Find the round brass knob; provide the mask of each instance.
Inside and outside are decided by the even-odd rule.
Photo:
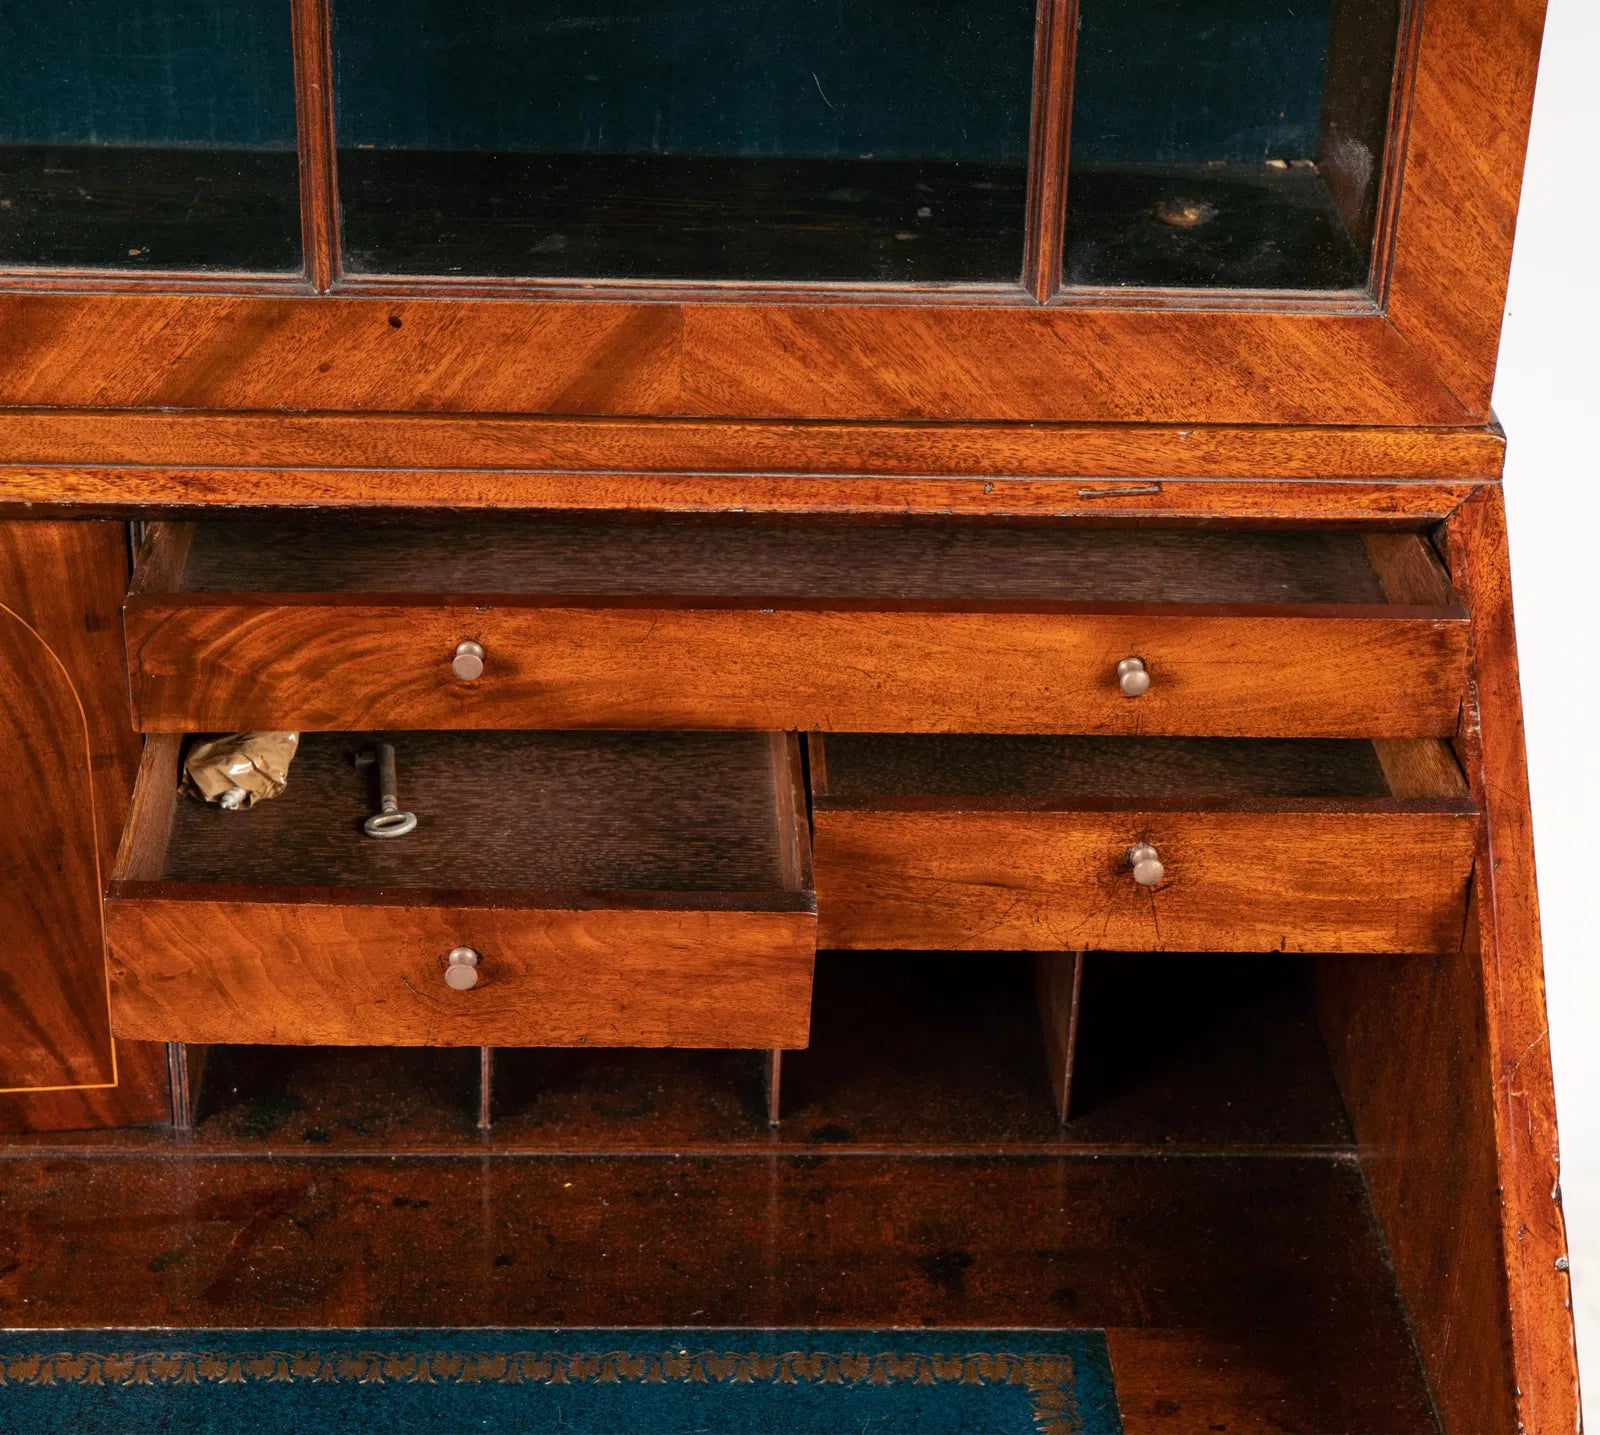
[[[1132,869],[1135,882],[1140,885],[1149,887],[1159,884],[1165,877],[1165,869],[1155,848],[1147,843],[1140,843],[1129,848],[1126,855],[1128,863]]]
[[[1143,660],[1138,657],[1128,657],[1119,662],[1116,670],[1121,691],[1126,697],[1136,698],[1147,692],[1151,684],[1151,679]]]
[[[457,646],[453,655],[452,668],[456,677],[465,681],[472,681],[480,678],[484,670],[485,651],[482,645],[472,640],[463,640]]]
[[[479,980],[478,966],[481,960],[480,954],[471,947],[459,946],[448,954],[444,976],[447,983],[453,990],[464,991],[473,988]]]

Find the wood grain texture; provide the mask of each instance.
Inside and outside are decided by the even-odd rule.
[[[139,760],[139,740],[129,721],[117,611],[130,568],[124,527],[116,523],[39,521],[0,524],[0,620],[4,624],[6,680],[0,685],[11,753],[4,764],[8,794],[3,804],[10,878],[2,887],[13,900],[6,950],[6,1071],[0,1086],[84,1086],[89,1089],[0,1096],[0,1130],[48,1130],[162,1119],[166,1107],[165,1076],[159,1052],[124,1043],[113,1053],[105,1007],[104,947],[100,914],[100,868],[109,873]]]
[[[330,890],[281,901],[260,901],[247,887],[214,896],[160,885],[114,884],[107,900],[115,1028],[121,1034],[153,1040],[364,1045],[789,1047],[806,1045],[816,918],[803,910],[695,910],[687,898],[676,908],[611,906],[564,910],[554,896],[546,907],[468,898],[443,903],[425,893],[397,894],[394,902],[356,903]],[[446,954],[463,944],[481,952],[480,983],[467,993],[449,989],[443,978]]]
[[[1473,625],[1473,678],[1458,747],[1473,796],[1485,813],[1468,924],[1460,947],[1437,958],[1380,966],[1327,961],[1319,969],[1324,1031],[1356,1134],[1376,1214],[1384,1230],[1446,1435],[1511,1429],[1548,1435],[1580,1428],[1568,1277],[1556,1264],[1566,1256],[1514,635],[1503,513],[1499,492],[1488,488],[1462,507],[1446,530],[1453,577],[1469,598]]]
[[[172,735],[150,742],[106,910],[117,1032],[159,1041],[504,1046],[588,1044],[781,1047],[805,1044],[816,930],[806,834],[795,822],[796,744],[756,734],[599,736],[394,733],[402,797],[420,813],[414,834],[380,843],[360,834],[368,781],[348,760],[365,739],[307,734],[283,795],[249,812],[230,814],[175,794],[181,742]],[[478,985],[459,993],[443,982],[447,953],[465,944],[482,954]],[[716,890],[743,880],[752,890]]]
[[[1305,959],[1235,954],[1199,963],[1190,956],[1115,954],[1086,964],[1085,991],[1095,1017],[1082,1031],[1078,1112],[1063,1129],[1052,1104],[1030,955],[1012,953],[818,953],[810,1046],[783,1054],[785,1121],[770,1131],[763,1087],[769,1053],[731,1050],[524,1048],[497,1051],[492,1152],[691,1155],[902,1152],[948,1156],[1097,1154],[1280,1155],[1289,1150],[1335,1159],[1354,1158],[1355,1148],[1317,1027]],[[277,1155],[461,1154],[477,1107],[479,1062],[474,1048],[222,1046],[210,1048],[188,1151],[248,1156],[268,1148]],[[148,1154],[171,1147],[167,1130],[29,1137],[29,1154]]]
[[[1460,425],[1480,420],[1428,372],[1405,337],[1379,314],[893,305],[626,302],[603,300],[500,302],[399,297],[228,297],[211,294],[12,294],[0,298],[0,406],[255,409],[827,418],[1244,424]]]
[[[828,947],[1033,950],[1422,952],[1452,950],[1459,946],[1477,820],[1471,814],[1415,811],[1304,811],[1285,803],[1279,811],[1073,810],[849,809],[818,798],[814,817],[820,944]],[[1130,845],[1152,842],[1168,872],[1160,886],[1145,889],[1134,883],[1125,857]]]
[[[1488,416],[1547,0],[1431,0],[1423,9],[1387,307],[1388,321],[1413,349],[1418,360],[1459,398],[1470,420]]]
[[[937,735],[841,733],[809,738],[815,796],[858,808],[883,803],[947,801],[952,808],[988,807],[1009,799],[1021,805],[1077,802],[1090,806],[1189,803],[1271,803],[1279,800],[1385,798],[1392,792],[1378,744],[1356,740],[1218,740],[1148,737],[1135,740],[1077,735]],[[1388,745],[1399,752],[1431,748],[1441,764],[1455,764],[1444,744],[1399,740]],[[1466,791],[1458,771],[1451,784],[1405,796],[1461,797]]]
[[[340,269],[340,232],[336,144],[333,98],[332,53],[328,0],[291,0],[299,164],[302,247],[307,277],[318,292],[327,292]]]
[[[1033,104],[1029,165],[1027,239],[1023,276],[1026,287],[1039,301],[1046,301],[1060,289],[1065,231],[1074,67],[1078,17],[1078,0],[1042,0],[1038,7],[1034,51]]]
[[[15,289],[0,301],[0,406],[173,407],[581,414],[1231,424],[1473,425],[1486,419],[1545,0],[1432,0],[1422,21],[1395,165],[1404,181],[1386,283],[1377,285],[1378,302],[1336,294],[1297,300],[1267,293],[1077,291],[1043,307],[1028,292],[942,297],[937,291],[611,285],[582,281],[495,289],[501,299],[441,298],[462,286],[426,278],[362,295],[356,285],[332,296],[203,292],[175,277],[138,292],[92,292],[93,277],[47,276],[61,291]],[[303,73],[316,14],[309,2],[300,18]],[[332,264],[313,247],[314,278]],[[1048,63],[1062,71],[1059,43]]]
[[[1524,738],[1503,500],[1497,489],[1486,489],[1465,505],[1448,527],[1452,569],[1469,599],[1473,616],[1474,696],[1463,731],[1464,766],[1485,816],[1478,866],[1482,982],[1501,1206],[1501,1226],[1510,1295],[1519,1421],[1528,1432],[1577,1429],[1579,1401],[1564,1220],[1560,1204],[1557,1129],[1550,1059]]]
[[[1017,611],[894,611],[885,603],[765,606],[758,600],[662,605],[654,600],[485,600],[476,602],[150,601],[140,597],[125,612],[136,720],[143,730],[540,727],[739,728],[766,730],[936,730],[1247,735],[1442,735],[1456,730],[1465,659],[1464,621],[1441,610],[1329,609],[1324,617],[1289,608],[1214,610],[1138,605],[1005,605]],[[1118,689],[1115,665],[1126,655],[1142,656],[1154,678],[1149,692],[1130,702]],[[474,683],[455,679],[450,661],[458,643],[470,637],[487,650],[485,674]]]
[[[1515,1413],[1515,1383],[1496,1185],[1496,1145],[1490,1106],[1485,1017],[1478,980],[1477,902],[1474,898],[1464,941],[1453,951],[1374,964],[1325,956],[1316,962],[1324,1037],[1354,1130],[1374,1211],[1385,1237],[1445,1435],[1479,1435],[1485,1431],[1576,1428],[1520,1426]]]
[[[476,1152],[462,1159],[216,1157],[15,1161],[7,1172],[8,1219],[0,1230],[0,1299],[49,1326],[453,1327],[467,1314],[483,1326],[597,1326],[625,1311],[636,1324],[910,1328],[935,1341],[940,1327],[1084,1326],[1108,1329],[1126,1435],[1225,1430],[1231,1435],[1432,1435],[1432,1416],[1354,1162],[1323,1157],[1188,1159],[1108,1156],[938,1159],[853,1157],[818,1151],[733,1157],[497,1157]]]
[[[616,595],[763,599],[877,599],[958,603],[964,600],[1201,603],[1397,603],[1448,608],[1456,603],[1441,569],[1439,587],[1422,594],[1387,593],[1373,545],[1436,566],[1419,534],[1305,531],[894,520],[773,519],[728,514],[702,517],[515,516],[459,519],[432,515],[404,522],[294,516],[195,524],[180,565],[156,553],[135,578],[140,594],[297,594]]]
[[[772,893],[799,889],[790,779],[779,789],[772,739],[761,733],[473,732],[303,733],[283,795],[238,814],[183,796],[163,812],[159,799],[177,789],[175,740],[153,741],[120,874],[170,882],[464,891],[481,889],[601,892]],[[364,834],[361,823],[378,808],[374,770],[354,762],[380,739],[394,744],[400,803],[419,817],[417,827],[403,839],[376,841]],[[143,793],[154,790],[158,800],[145,810]],[[153,859],[137,853],[148,843]]]
[[[0,874],[0,926],[5,932],[0,980],[0,1092],[116,1085],[116,1069],[110,1036],[101,926],[99,843],[95,823],[90,736],[71,678],[35,631],[9,609],[0,606]]]
[[[987,505],[1003,513],[1010,493],[1033,495],[1033,505],[1075,503],[1078,485],[1014,483],[1022,478],[1346,480],[1348,487],[1174,483],[1165,504],[1141,503],[1148,513],[1218,495],[1236,502],[1259,493],[1256,516],[1294,516],[1297,504],[1315,503],[1330,517],[1341,493],[1353,519],[1375,506],[1375,517],[1402,517],[1430,494],[1451,493],[1466,480],[1499,477],[1505,438],[1493,425],[1456,429],[1226,426],[786,422],[781,421],[311,413],[152,412],[36,409],[0,410],[0,494],[18,496],[56,471],[60,483],[111,485],[109,502],[135,482],[151,497],[191,491],[201,501],[214,485],[230,482],[235,502],[266,503],[275,468],[300,475],[275,495],[279,506],[333,501],[403,502],[489,502],[489,485],[499,485],[498,505],[537,504],[597,507],[596,490],[633,494],[632,507],[649,486],[640,474],[675,474],[677,482],[657,481],[664,500],[745,489],[759,507],[792,490],[820,503],[827,494],[883,495],[885,486],[862,481],[872,477],[999,479]],[[974,504],[982,485],[933,484],[930,489]],[[1377,479],[1431,481],[1421,495]],[[891,490],[916,494],[920,487],[900,483]],[[441,470],[427,491],[427,469]],[[808,484],[772,482],[782,475]]]

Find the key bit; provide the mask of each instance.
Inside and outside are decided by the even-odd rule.
[[[368,836],[376,838],[399,838],[411,832],[417,825],[417,817],[411,812],[399,809],[397,793],[396,758],[394,746],[386,742],[357,755],[355,761],[358,768],[376,764],[378,770],[380,811],[367,818],[363,824],[363,830]]]

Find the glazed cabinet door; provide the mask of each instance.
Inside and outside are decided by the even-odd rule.
[[[1514,174],[1473,194],[1481,239],[1464,264],[1461,230],[1433,216],[1459,210],[1460,175],[1514,169],[1531,91],[1532,0],[1479,16],[1477,0],[1440,0],[1427,14],[1401,0],[1134,0],[1004,0],[995,4],[709,0],[670,10],[638,0],[565,0],[539,7],[465,7],[438,0],[193,0],[182,6],[22,0],[0,17],[0,287],[11,361],[0,379],[0,405],[797,417],[1451,425],[1482,418],[1517,197]],[[1472,85],[1466,56],[1496,64],[1496,85]]]

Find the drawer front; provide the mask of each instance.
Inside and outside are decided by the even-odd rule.
[[[1380,607],[1205,612],[1180,605],[1124,605],[1125,610],[899,611],[883,607],[824,610],[801,607],[403,603],[305,601],[253,603],[229,596],[144,594],[131,597],[125,614],[136,725],[148,732],[265,728],[746,728],[767,730],[1061,732],[1211,736],[1442,736],[1455,732],[1465,677],[1465,620]],[[1144,660],[1149,690],[1131,699],[1119,687],[1118,663],[1133,655]],[[481,676],[463,680],[452,668],[458,645],[468,639],[483,648]]]
[[[337,900],[272,902],[245,898],[161,895],[152,884],[118,884],[106,902],[115,1030],[118,1036],[199,1043],[382,1045],[797,1047],[807,1042],[816,920],[809,912],[451,907]],[[476,986],[455,990],[445,980],[447,954],[463,945],[481,953]]]
[[[1460,947],[1477,817],[1458,812],[1168,812],[824,810],[818,805],[814,852],[822,946],[854,948],[1183,951],[1450,952]],[[1136,884],[1126,854],[1139,842],[1155,847],[1166,874],[1155,887]]]

